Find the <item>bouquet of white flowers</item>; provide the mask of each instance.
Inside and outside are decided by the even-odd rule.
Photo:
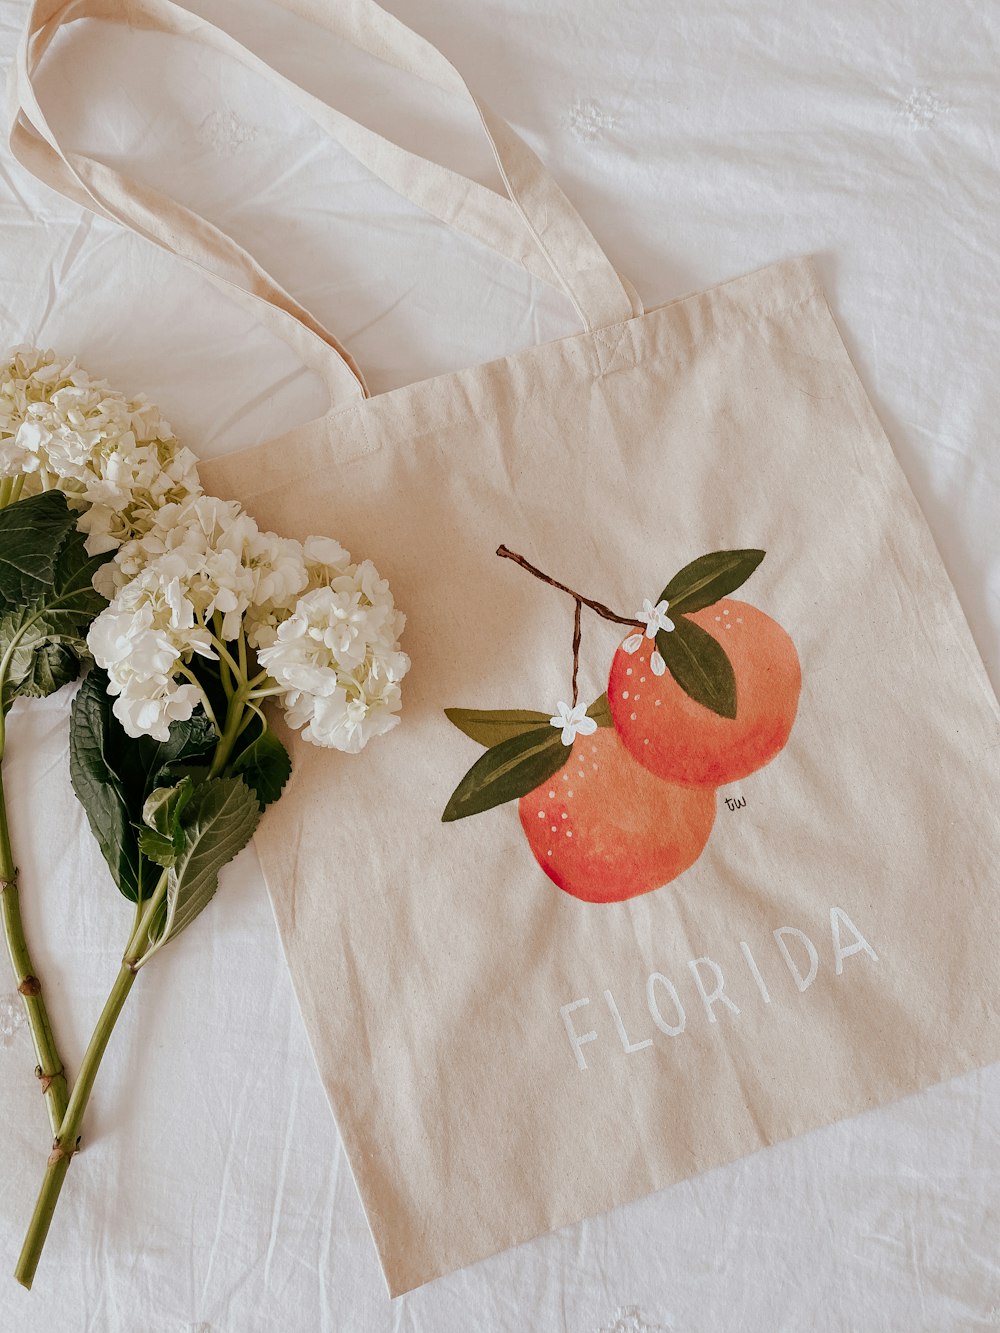
[[[130,400],[52,353],[18,347],[0,371],[0,553],[0,779],[2,775],[3,720],[15,697],[52,693],[93,662],[72,705],[69,743],[71,780],[120,892],[134,904],[133,920],[119,972],[70,1092],[24,938],[0,782],[0,867],[5,933],[28,1012],[55,1137],[17,1270],[18,1280],[30,1286],[108,1040],[139,971],[204,910],[216,891],[220,869],[250,840],[264,808],[280,795],[292,768],[285,748],[269,727],[261,705],[270,698],[308,742],[353,754],[398,723],[407,658],[399,646],[404,619],[371,561],[357,563],[328,536],[300,542],[262,531],[239,505],[202,494],[192,453],[179,445],[155,408],[143,399]]]

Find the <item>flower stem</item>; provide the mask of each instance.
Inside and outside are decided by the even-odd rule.
[[[112,1032],[137,975],[136,971],[126,962],[122,966],[95,1029],[80,1068],[69,1103],[46,1166],[46,1171],[15,1271],[17,1282],[30,1290],[72,1156],[77,1148],[83,1119],[98,1070]]]
[[[15,1271],[17,1281],[30,1290],[71,1159],[78,1147],[83,1121],[99,1068],[115,1026],[134,983],[148,942],[149,929],[166,895],[168,874],[164,871],[131,936],[118,974],[87,1048],[64,1115],[56,1133],[43,1181]]]
[[[222,772],[228,762],[235,744],[242,730],[243,716],[247,702],[246,683],[233,694],[228,705],[224,727],[210,767],[208,777],[215,778]]]
[[[57,1133],[67,1107],[68,1089],[63,1065],[58,1053],[52,1027],[39,980],[28,951],[20,909],[17,876],[10,841],[3,784],[2,760],[4,739],[0,721],[0,910],[7,947],[24,1006],[36,1053],[36,1075],[40,1081],[53,1131]]]

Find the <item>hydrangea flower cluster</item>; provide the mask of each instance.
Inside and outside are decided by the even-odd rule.
[[[260,665],[274,682],[289,726],[303,729],[303,738],[316,744],[356,754],[372,737],[386,733],[398,723],[401,704],[400,683],[411,663],[398,644],[406,619],[395,607],[389,586],[369,559],[355,566],[338,542],[316,537],[308,539],[302,551],[308,584],[287,617],[261,620],[250,633]]]
[[[197,656],[217,659],[242,683],[246,703],[276,696],[290,724],[312,743],[354,753],[399,722],[400,682],[410,664],[398,643],[406,619],[395,607],[390,589],[369,560],[356,566],[337,541],[312,537],[304,544],[261,530],[237,503],[203,496],[162,508],[148,533],[122,546],[114,560],[98,571],[99,588],[113,600],[91,627],[88,643],[96,661],[108,671],[115,713],[129,735],[166,739],[171,721],[188,718],[199,703],[208,705],[191,665]],[[247,676],[247,647],[256,651],[259,674]]]
[[[0,693],[2,700],[54,693],[93,658],[102,669],[87,673],[71,713],[70,776],[117,886],[136,908],[117,980],[81,1064],[71,1098],[37,980],[28,1013],[55,1143],[16,1272],[30,1288],[101,1058],[136,973],[205,909],[217,889],[219,872],[251,839],[264,809],[280,797],[293,767],[288,752],[269,727],[261,704],[273,698],[308,742],[352,753],[399,723],[401,681],[411,664],[398,643],[405,621],[371,561],[355,564],[337,541],[313,537],[302,543],[262,530],[239,504],[203,494],[193,454],[179,444],[155,407],[142,398],[129,399],[55,354],[21,346],[0,363],[0,516],[10,569],[40,576],[6,580],[16,606],[1,628]],[[13,888],[0,924],[21,988],[34,977]],[[0,860],[14,866],[6,822],[0,818]]]
[[[352,753],[399,722],[400,681],[410,665],[398,642],[405,620],[370,560],[355,565],[346,551],[331,539],[311,538],[304,544],[264,531],[236,504],[202,494],[194,454],[178,442],[155,406],[141,396],[130,399],[55,352],[17,346],[0,365],[0,505],[43,490],[60,488],[77,511],[89,554],[115,553],[95,574],[94,586],[111,604],[92,624],[87,642],[96,661],[108,671],[115,713],[129,736],[167,740],[171,722],[188,719],[200,704],[212,715],[211,704],[197,674],[197,658],[216,661],[229,697],[256,711],[259,700],[273,696],[308,741]]]
[[[87,535],[87,551],[92,555],[113,550],[151,528],[161,507],[200,493],[195,454],[178,443],[156,407],[141,396],[130,399],[100,380],[94,380],[72,359],[58,358],[54,352],[21,346],[13,349],[0,367],[0,475],[8,489],[7,500],[57,487],[66,493],[70,504],[82,511],[77,526]]]

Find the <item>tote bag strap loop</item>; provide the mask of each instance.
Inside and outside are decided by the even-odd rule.
[[[368,393],[361,372],[345,348],[231,238],[185,206],[87,156],[63,149],[44,115],[33,86],[33,75],[61,26],[90,17],[188,37],[231,56],[290,93],[316,123],[402,196],[566,292],[587,330],[601,328],[643,313],[634,288],[618,273],[537,157],[502,119],[474,97],[457,71],[438,50],[369,0],[336,4],[321,0],[276,0],[282,8],[320,25],[389,64],[464,98],[475,106],[494,153],[508,198],[408,151],[360,125],[288,80],[218,27],[167,0],[35,0],[9,81],[10,144],[15,157],[40,180],[98,215],[111,218],[194,265],[247,306],[327,382],[334,403]]]

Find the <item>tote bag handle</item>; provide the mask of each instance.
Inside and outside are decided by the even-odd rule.
[[[508,197],[384,139],[299,87],[215,25],[168,0],[34,0],[9,80],[9,142],[15,158],[41,181],[100,216],[111,218],[193,265],[242,303],[326,380],[334,405],[368,395],[361,371],[342,344],[226,234],[185,206],[88,156],[63,149],[44,115],[32,82],[39,65],[61,26],[90,17],[187,37],[230,56],[284,90],[322,128],[393,189],[439,219],[482,242],[566,293],[587,330],[599,329],[643,313],[633,286],[618,274],[572,205],[535,155],[504,120],[475,98],[458,72],[437,49],[370,0],[275,0],[282,9],[314,22],[379,59],[473,103],[492,148]]]

